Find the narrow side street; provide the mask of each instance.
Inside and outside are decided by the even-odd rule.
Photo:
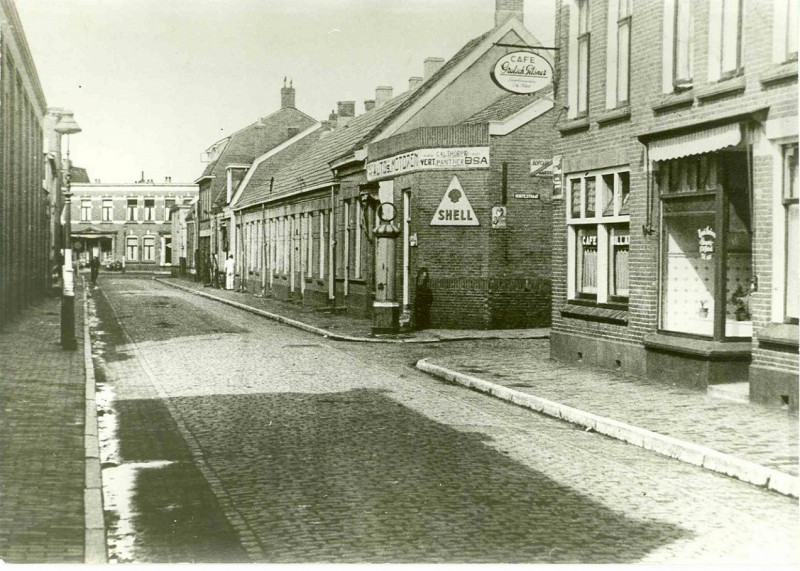
[[[797,503],[791,499],[624,444],[429,377],[412,368],[420,357],[483,354],[538,341],[500,340],[409,346],[340,344],[144,279],[107,277],[91,296],[98,323],[93,335],[99,388],[100,426],[110,562],[614,562],[618,563],[713,562],[797,562]]]

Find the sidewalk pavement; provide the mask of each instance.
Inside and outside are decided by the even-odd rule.
[[[549,329],[475,330],[461,330],[431,329],[414,332],[375,336],[371,334],[371,324],[369,320],[346,315],[323,311],[289,302],[260,297],[252,293],[212,288],[190,280],[177,278],[158,278],[154,277],[155,281],[207,297],[263,316],[290,325],[339,341],[382,343],[436,343],[445,341],[489,339],[543,339],[549,337]]]
[[[94,386],[87,385],[84,303],[84,288],[78,286],[75,300],[75,329],[78,347],[75,351],[63,350],[60,345],[60,297],[47,297],[22,312],[0,335],[0,406],[3,410],[0,425],[0,560],[6,563],[104,563],[104,546],[99,476],[100,472],[99,459],[93,465],[87,457],[92,440],[96,446],[97,436],[90,434],[92,420],[96,421],[94,402]]]
[[[555,417],[650,450],[795,497],[800,493],[798,474],[798,414],[784,409],[719,399],[693,389],[550,360],[547,329],[484,331],[429,330],[404,335],[372,337],[368,320],[321,312],[290,303],[263,298],[247,293],[214,289],[184,279],[158,279],[160,281],[336,340],[370,342],[432,343],[453,340],[498,339],[517,339],[521,343],[493,349],[491,354],[469,354],[423,359],[416,366],[426,372]]]

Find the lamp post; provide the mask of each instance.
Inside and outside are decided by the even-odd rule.
[[[61,345],[63,349],[75,350],[77,346],[75,335],[75,321],[74,317],[75,305],[74,271],[73,267],[71,233],[71,171],[69,143],[69,135],[80,133],[81,129],[75,120],[71,111],[63,111],[55,130],[58,134],[67,136],[67,145],[65,165],[64,216],[64,244],[63,285],[61,309]]]

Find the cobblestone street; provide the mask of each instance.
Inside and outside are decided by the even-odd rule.
[[[797,501],[654,454],[428,377],[412,367],[418,358],[511,350],[519,340],[470,341],[400,347],[335,343],[147,280],[108,278],[92,293],[97,315],[94,344],[101,394],[101,438],[110,560],[146,562],[432,562],[715,563],[798,562]]]

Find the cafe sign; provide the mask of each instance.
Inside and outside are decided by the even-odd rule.
[[[495,84],[507,91],[518,94],[531,94],[547,86],[552,82],[553,74],[552,66],[544,57],[529,51],[516,51],[502,56],[496,63],[491,72],[491,77]]]

